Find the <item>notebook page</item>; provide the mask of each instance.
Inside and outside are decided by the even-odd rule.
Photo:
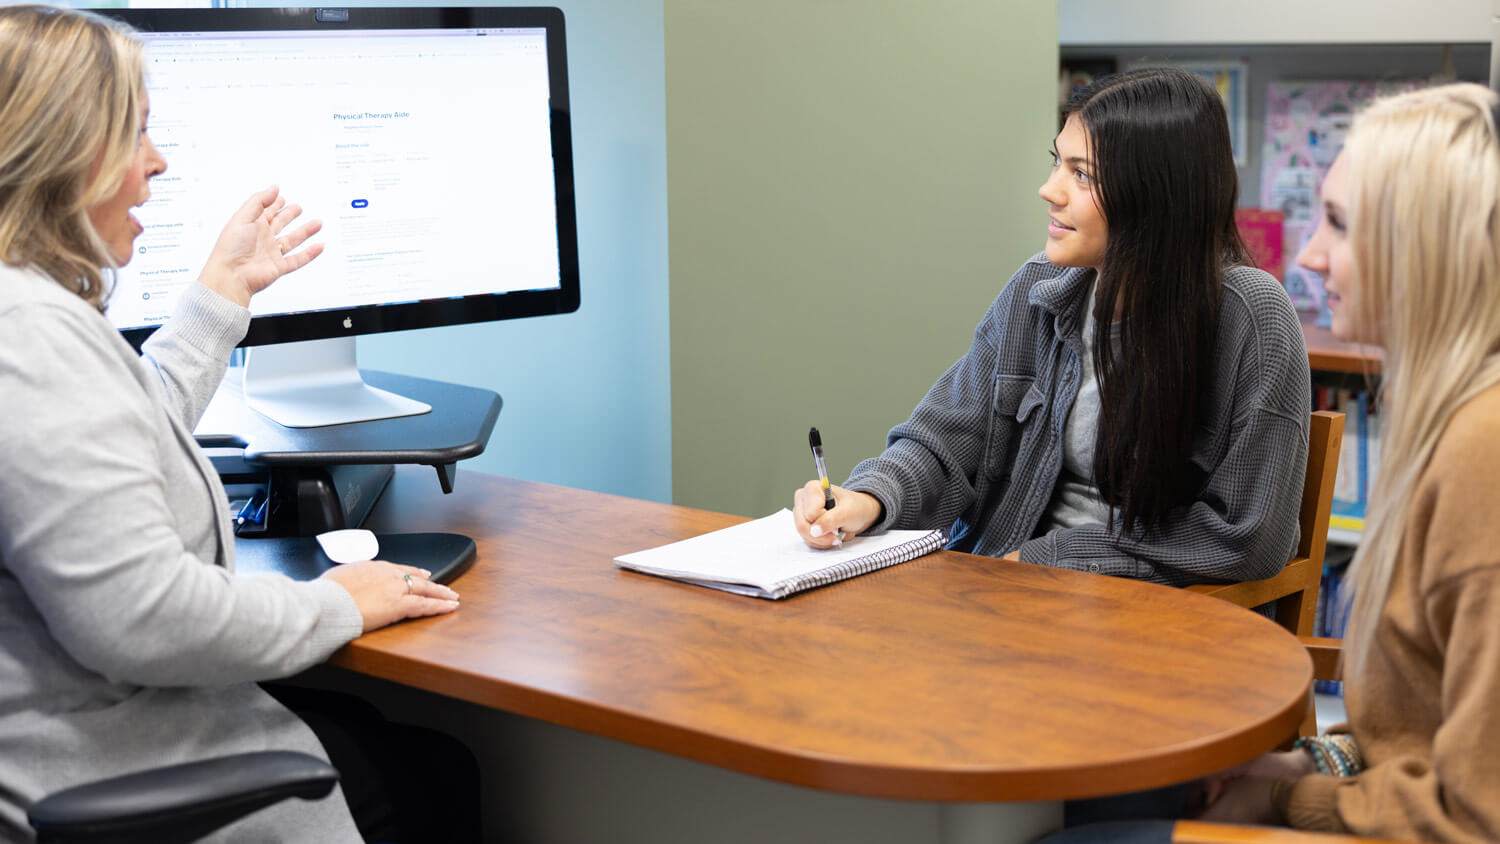
[[[848,561],[866,557],[931,533],[923,530],[889,531],[880,535],[849,538],[841,548],[819,550],[807,546],[796,531],[791,511],[783,509],[766,517],[670,544],[617,557],[615,561],[626,567],[674,577],[749,584],[771,593],[780,582]]]

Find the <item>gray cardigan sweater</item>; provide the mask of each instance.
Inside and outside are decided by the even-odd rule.
[[[35,799],[65,786],[160,765],[250,750],[291,749],[326,757],[310,730],[253,683],[314,666],[361,632],[361,618],[349,594],[332,581],[297,583],[279,576],[235,577],[226,497],[217,477],[190,434],[223,375],[231,348],[248,327],[249,313],[195,283],[186,290],[172,322],[155,334],[139,357],[102,315],[73,293],[38,273],[0,265],[0,542],[0,840],[31,840],[25,810]],[[232,825],[211,840],[336,842],[360,840],[339,791],[318,802],[287,801]]]
[[[1172,584],[1268,578],[1278,572],[1295,551],[1310,420],[1309,360],[1294,309],[1279,282],[1263,271],[1236,266],[1225,273],[1207,419],[1195,436],[1190,458],[1206,479],[1195,500],[1177,509],[1164,527],[1148,536],[1129,535],[1117,544],[1112,528],[1092,524],[1036,535],[1062,468],[1063,427],[1080,385],[1082,327],[1093,271],[1058,268],[1037,254],[1017,271],[977,327],[970,350],[937,381],[906,422],[891,430],[885,452],[856,466],[845,487],[877,496],[885,507],[884,519],[872,529],[949,527],[951,548],[995,557],[1019,549],[1022,561]]]

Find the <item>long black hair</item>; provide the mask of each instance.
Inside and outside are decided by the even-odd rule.
[[[1087,134],[1096,192],[1109,231],[1094,301],[1096,366],[1101,408],[1094,453],[1094,480],[1112,515],[1119,512],[1121,535],[1160,527],[1173,508],[1194,498],[1204,478],[1189,462],[1194,434],[1203,419],[1210,390],[1224,269],[1249,261],[1234,218],[1238,187],[1226,115],[1220,96],[1199,77],[1175,68],[1147,68],[1102,78],[1077,93],[1065,109],[1067,119],[1078,119]],[[1111,328],[1120,306],[1118,355],[1112,353]]]

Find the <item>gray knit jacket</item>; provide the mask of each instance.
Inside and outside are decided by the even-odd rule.
[[[324,755],[312,731],[253,682],[290,675],[322,661],[361,632],[361,616],[348,592],[328,579],[299,584],[279,575],[233,576],[233,543],[224,489],[190,433],[225,372],[230,351],[249,324],[250,313],[196,284],[186,287],[174,317],[137,355],[103,316],[78,296],[38,273],[0,266],[0,533],[0,841],[28,841],[27,806],[42,796],[68,786],[151,767],[247,751],[282,749]],[[356,842],[360,839],[340,790],[318,801],[286,801],[248,816],[211,837],[212,841]]]
[[[1307,351],[1293,307],[1278,281],[1263,271],[1239,266],[1226,271],[1206,419],[1194,436],[1191,459],[1205,479],[1194,500],[1176,509],[1163,526],[1145,535],[1135,532],[1120,539],[1112,526],[1088,525],[1037,535],[1061,471],[1064,424],[1080,385],[1082,327],[1093,271],[1058,268],[1037,254],[1017,271],[977,327],[971,348],[934,385],[905,422],[891,430],[885,452],[856,466],[845,487],[877,496],[886,512],[873,530],[944,527],[950,530],[949,548],[996,557],[1019,549],[1022,561],[1172,584],[1259,579],[1275,575],[1292,555],[1298,540],[1298,517],[1308,445],[1310,389]]]

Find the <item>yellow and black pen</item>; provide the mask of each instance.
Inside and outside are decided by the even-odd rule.
[[[836,503],[831,491],[831,487],[828,479],[819,430],[815,427],[811,427],[809,433],[809,442],[814,458],[820,484],[825,497],[825,510],[833,509]],[[835,544],[841,544],[843,537],[843,532],[840,528],[835,539]]]

